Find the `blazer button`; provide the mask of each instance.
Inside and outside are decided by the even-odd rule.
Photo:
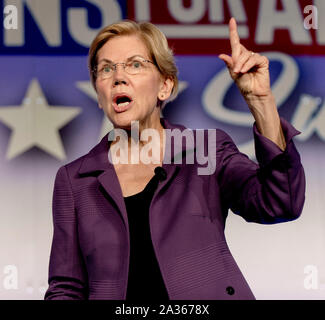
[[[235,292],[234,288],[230,286],[229,285],[226,289],[228,295],[233,295]]]

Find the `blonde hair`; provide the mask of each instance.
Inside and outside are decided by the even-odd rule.
[[[88,58],[88,66],[90,73],[90,78],[93,86],[96,91],[96,73],[93,72],[97,64],[97,54],[100,49],[106,42],[115,37],[126,35],[138,35],[144,42],[148,50],[150,58],[156,66],[158,70],[164,77],[172,79],[174,83],[170,100],[176,98],[178,91],[178,76],[177,78],[178,71],[174,60],[173,51],[169,48],[167,40],[164,34],[154,25],[148,22],[139,23],[129,20],[124,20],[104,27],[97,35],[90,46]]]

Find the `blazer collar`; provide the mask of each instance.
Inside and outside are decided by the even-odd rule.
[[[82,175],[96,174],[98,180],[102,186],[115,202],[120,210],[124,223],[128,231],[128,221],[126,209],[121,188],[116,172],[112,163],[108,159],[108,153],[111,142],[108,139],[108,133],[84,158],[79,169],[79,174]],[[162,181],[159,184],[152,200],[153,203],[156,197],[160,192],[169,182],[175,174],[179,171],[181,164],[177,164],[173,163],[173,152],[171,152],[171,162],[165,163],[163,161],[163,167],[167,175],[166,180]],[[173,129],[177,128],[181,130],[185,130],[184,126],[170,124],[166,119],[161,118],[161,123],[165,129]],[[174,145],[174,141],[171,142],[166,139],[166,149],[173,150]],[[181,155],[183,155],[186,148],[186,144],[182,143]],[[192,152],[193,148],[189,151]],[[179,148],[175,150],[180,150]]]
[[[99,173],[108,169],[108,168],[113,165],[108,161],[108,153],[110,142],[109,140],[108,142],[108,134],[106,134],[101,140],[94,148],[90,150],[88,154],[85,155],[83,160],[79,169],[79,174],[83,175],[86,174],[97,172]]]

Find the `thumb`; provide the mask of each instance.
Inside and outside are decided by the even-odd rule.
[[[229,56],[225,54],[220,54],[218,57],[225,63],[231,76],[233,80],[236,80],[238,76],[237,74],[233,72],[233,65],[234,63],[232,57]]]
[[[220,54],[218,57],[223,61],[224,61],[227,66],[227,67],[231,69],[233,66],[233,61],[232,57],[229,56],[225,54]]]

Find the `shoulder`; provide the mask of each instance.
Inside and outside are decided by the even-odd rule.
[[[196,145],[200,144],[204,141],[205,146],[207,147],[216,149],[217,151],[221,151],[225,149],[227,149],[238,150],[233,140],[230,135],[221,129],[215,128],[208,128],[206,129],[197,129],[193,130],[196,143]]]
[[[167,120],[163,118],[162,122],[165,128],[171,130],[171,131],[175,130],[183,132],[185,131],[190,132],[192,132],[194,138],[199,136],[203,131],[204,133],[204,138],[206,141],[210,137],[214,136],[217,143],[217,144],[221,144],[225,142],[231,143],[233,144],[234,143],[230,135],[221,129],[217,128],[192,129],[185,126],[181,124],[178,124],[172,123]]]
[[[106,164],[105,159],[107,162],[108,142],[108,134],[106,134],[97,145],[96,145],[87,153],[79,157],[74,160],[63,165],[58,169],[57,175],[61,175],[65,172],[69,176],[75,176],[79,173],[85,172],[90,169],[96,171],[96,166],[99,169],[103,169]]]

